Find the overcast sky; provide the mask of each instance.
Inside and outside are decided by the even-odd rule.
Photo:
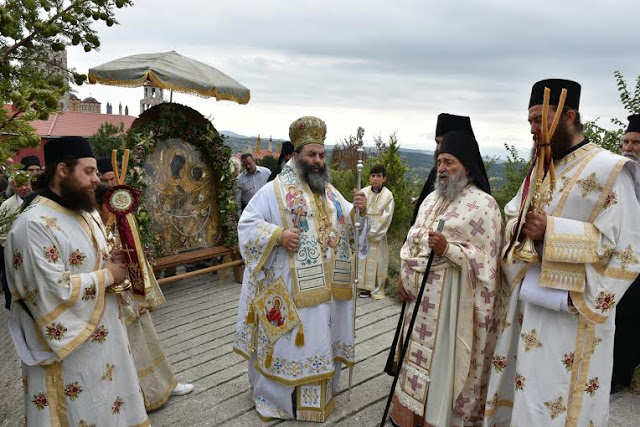
[[[375,135],[386,137],[395,130],[403,147],[432,150],[436,118],[440,111],[470,116],[483,154],[502,154],[504,141],[525,150],[531,142],[526,115],[531,86],[537,80],[552,77],[570,78],[582,84],[581,112],[587,121],[600,117],[600,125],[609,126],[610,117],[627,117],[619,101],[613,71],[620,70],[632,87],[640,71],[640,39],[636,17],[640,16],[640,2],[631,0],[534,1],[484,0],[396,1],[225,0],[134,0],[134,6],[117,12],[120,25],[109,28],[99,26],[102,50],[88,54],[76,47],[69,49],[69,65],[85,73],[92,67],[126,55],[173,50],[216,67],[252,90],[250,103],[244,105],[174,93],[174,101],[186,104],[209,116],[218,130],[229,130],[246,135],[288,139],[288,125],[300,115],[319,115],[328,125],[327,143],[334,143],[364,126],[369,144]],[[85,85],[77,89],[81,99],[90,94],[102,102],[103,113],[107,103],[128,105],[130,114],[138,115],[142,88],[129,89],[98,85]]]

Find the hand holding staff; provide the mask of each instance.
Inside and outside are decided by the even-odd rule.
[[[404,359],[410,342],[412,333],[417,316],[420,309],[420,302],[422,298],[435,254],[435,251],[432,249],[429,256],[428,261],[418,294],[412,315],[401,351],[400,357],[398,361],[397,368],[385,408],[380,426],[383,427],[386,421],[392,400],[399,377]],[[397,344],[397,342],[401,334],[406,301],[402,308],[400,317],[393,343],[390,351],[393,353]],[[388,359],[385,372],[389,373],[388,368],[393,371],[393,358],[390,353],[391,365]],[[438,223],[437,231],[440,232],[443,230],[445,221],[441,218]]]
[[[356,310],[356,304],[359,281],[359,253],[360,251],[359,244],[361,221],[361,213],[366,215],[366,198],[361,191],[361,184],[362,172],[364,167],[362,157],[364,152],[362,138],[360,132],[358,135],[358,147],[357,151],[358,155],[357,172],[357,187],[354,196],[354,206],[356,207],[355,224],[355,253],[354,257],[355,277],[353,283],[352,299],[353,309],[353,325],[354,347],[355,349],[355,332]],[[353,380],[353,364],[349,368],[349,387],[348,400],[351,400],[351,395]]]

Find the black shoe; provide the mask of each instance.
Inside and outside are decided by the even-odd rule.
[[[624,390],[626,387],[625,385],[621,384],[613,384],[611,387],[611,388],[610,394],[615,394],[619,392]]]
[[[370,298],[371,296],[371,292],[366,290],[361,290],[359,294],[359,298]]]

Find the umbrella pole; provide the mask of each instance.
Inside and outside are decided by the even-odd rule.
[[[173,89],[170,89],[170,102],[172,102],[173,96]]]

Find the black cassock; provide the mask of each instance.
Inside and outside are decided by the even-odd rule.
[[[617,386],[629,386],[633,376],[636,366],[640,365],[640,275],[628,289],[616,307],[616,329],[614,343],[614,355],[612,381],[612,390]]]

